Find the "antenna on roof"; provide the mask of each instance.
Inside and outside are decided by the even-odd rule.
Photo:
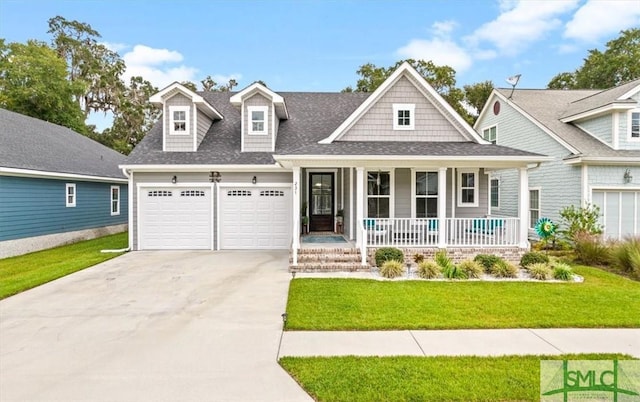
[[[510,84],[512,86],[512,90],[508,98],[509,99],[511,99],[513,95],[515,88],[518,83],[521,76],[521,74],[517,74],[506,79],[506,82]]]

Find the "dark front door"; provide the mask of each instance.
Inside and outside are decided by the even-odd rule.
[[[309,173],[309,207],[310,205],[309,215],[310,231],[333,231],[334,218],[334,207],[333,203],[334,197],[334,173]]]

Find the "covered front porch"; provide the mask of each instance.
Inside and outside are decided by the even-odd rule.
[[[382,247],[426,249],[528,249],[529,208],[528,185],[528,170],[537,165],[520,160],[494,160],[470,161],[446,164],[441,161],[364,161],[360,164],[334,161],[292,161],[293,183],[293,220],[292,263],[296,265],[301,244],[301,232],[330,231],[343,234],[360,253],[362,266],[366,265],[368,251]],[[494,172],[506,169],[517,169],[519,177],[519,194],[501,194],[499,184],[493,177]],[[515,203],[517,212],[500,214],[495,206],[505,202]]]

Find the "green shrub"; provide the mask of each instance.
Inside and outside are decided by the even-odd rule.
[[[556,263],[553,269],[553,278],[559,280],[568,281],[572,279],[573,275],[572,269],[571,268],[568,264],[562,263]]]
[[[404,271],[404,263],[396,260],[389,260],[385,261],[379,269],[380,275],[386,278],[394,278],[402,275]]]
[[[443,276],[444,277],[448,279],[467,279],[468,277],[466,272],[457,265],[453,264],[450,265],[442,268],[442,272]]]
[[[588,265],[605,265],[609,263],[611,259],[611,251],[609,247],[601,241],[600,236],[583,232],[575,234],[574,243],[574,249],[577,259],[581,262]]]
[[[518,272],[518,268],[510,262],[502,260],[493,265],[490,273],[499,278],[515,278]]]
[[[629,238],[614,247],[612,253],[612,261],[617,268],[626,273],[635,273],[636,276],[640,277],[640,238]]]
[[[484,268],[479,262],[469,259],[459,262],[458,268],[465,272],[468,278],[477,278],[484,273]]]
[[[401,250],[391,247],[385,247],[377,250],[375,254],[376,266],[381,267],[384,262],[392,260],[404,263],[404,256]]]
[[[572,205],[561,209],[560,214],[562,221],[562,225],[568,229],[561,231],[562,234],[568,239],[575,242],[577,236],[581,236],[582,234],[597,235],[602,233],[602,227],[599,222],[600,211],[598,206],[594,205],[589,205],[577,208]]]
[[[551,269],[548,264],[544,263],[533,263],[528,266],[528,270],[532,278],[540,280],[546,280],[550,278],[552,274]]]
[[[474,261],[478,262],[479,263],[483,266],[486,273],[490,273],[494,265],[499,262],[504,260],[500,257],[495,255],[485,254],[479,254],[475,256]]]
[[[441,271],[440,267],[435,261],[429,260],[425,260],[427,261],[422,261],[418,263],[417,272],[419,277],[425,279],[432,279],[438,277]]]
[[[545,264],[549,263],[549,258],[546,254],[539,252],[526,252],[522,257],[520,261],[520,265],[525,268],[532,264],[540,263]]]

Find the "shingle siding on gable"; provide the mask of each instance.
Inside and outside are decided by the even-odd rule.
[[[199,146],[204,138],[212,123],[212,120],[206,115],[202,112],[198,110],[197,113],[198,118],[197,119],[197,146]]]
[[[123,183],[99,183],[78,181],[5,176],[0,176],[0,237],[0,241],[10,240],[115,225],[126,223],[128,215],[127,185]],[[110,194],[112,185],[118,185],[120,189],[120,214],[111,216]],[[76,183],[76,207],[66,207],[65,203],[66,189],[66,183]]]
[[[402,76],[349,130],[341,137],[339,141],[440,141],[444,142],[459,141],[467,141],[460,133],[456,127],[450,123],[434,105],[426,97],[422,94],[408,78]],[[415,130],[393,130],[393,103],[415,104]]]
[[[244,127],[244,152],[259,152],[264,151],[269,152],[273,150],[272,144],[274,131],[272,127],[273,107],[271,101],[259,94],[255,94],[244,101],[243,125]],[[266,121],[265,123],[267,127],[267,135],[257,135],[249,134],[249,128],[251,123],[248,108],[251,106],[268,106],[268,111]]]
[[[577,166],[569,166],[562,161],[570,152],[509,105],[501,100],[501,113],[496,117],[492,112],[486,113],[478,127],[485,127],[498,124],[498,132],[497,137],[498,145],[506,146],[554,157],[554,161],[542,163],[540,167],[529,171],[529,187],[541,187],[541,209],[540,216],[549,218],[556,222],[560,221],[559,211],[564,206],[581,204],[581,168]],[[495,176],[500,178],[501,184],[501,209],[493,211],[497,214],[517,217],[519,178],[519,173],[515,170],[496,171]],[[496,98],[491,98],[490,105],[494,102]]]
[[[193,135],[194,123],[193,114],[194,107],[192,101],[187,97],[179,93],[178,93],[166,100],[164,107],[164,113],[163,122],[165,129],[165,150],[171,152],[193,152]],[[186,106],[190,107],[189,117],[189,135],[174,135],[170,134],[170,106]]]
[[[575,124],[588,133],[594,136],[610,146],[613,144],[612,139],[613,120],[612,115],[605,115],[581,122]]]

